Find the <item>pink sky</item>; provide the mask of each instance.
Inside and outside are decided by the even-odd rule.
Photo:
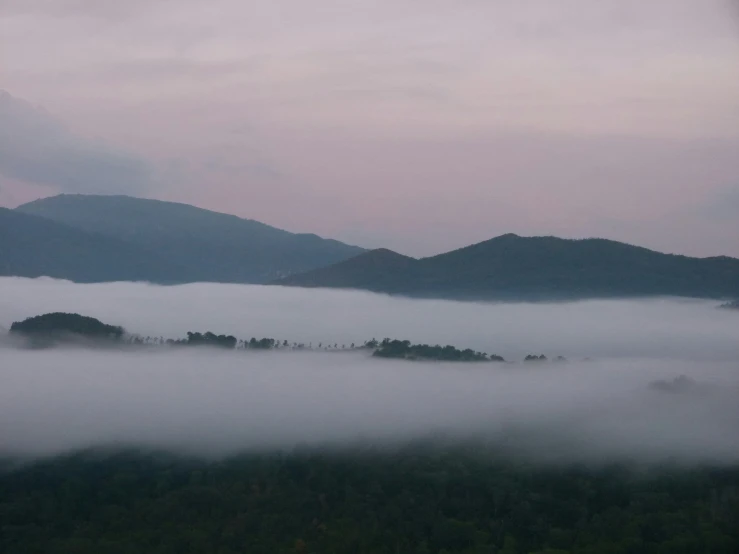
[[[739,254],[739,6],[732,0],[404,0],[4,0],[0,5],[0,86],[10,94],[0,97],[0,204],[7,206],[61,192],[121,193],[184,202],[255,219],[293,231],[312,232],[369,247],[384,246],[412,255],[432,254],[512,231],[523,235],[602,236],[667,251],[700,255]]]

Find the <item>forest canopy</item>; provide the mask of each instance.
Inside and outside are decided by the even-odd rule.
[[[345,452],[309,451],[247,455],[215,463],[140,452],[88,452],[43,461],[0,472],[0,551],[4,554],[140,554],[216,553],[221,554],[374,554],[399,552],[403,554],[733,554],[739,551],[739,472],[735,469],[657,468],[639,471],[617,466],[596,468],[546,467],[507,460],[472,447],[417,446],[392,451],[367,447]]]

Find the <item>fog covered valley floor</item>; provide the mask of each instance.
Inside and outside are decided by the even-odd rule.
[[[405,337],[414,343],[447,344],[517,360],[532,352],[565,356],[570,362],[535,364],[467,364],[372,358],[364,351],[253,351],[189,348],[117,350],[76,348],[29,350],[0,347],[0,553],[172,552],[727,552],[739,551],[739,323],[735,312],[701,301],[665,299],[544,304],[477,304],[400,299],[364,293],[222,285],[153,286],[142,284],[79,285],[51,280],[1,279],[0,326],[48,312],[79,312],[151,336],[181,336],[195,328],[231,335],[288,337],[299,343],[360,344],[369,337]]]

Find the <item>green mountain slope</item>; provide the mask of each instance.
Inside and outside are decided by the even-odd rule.
[[[80,229],[124,241],[132,245],[156,253],[162,262],[179,269],[178,280],[182,282],[205,281],[254,283],[265,282],[281,276],[309,270],[341,261],[363,252],[361,248],[309,234],[295,234],[254,221],[198,208],[183,204],[122,196],[60,195],[31,202],[18,207],[17,211],[42,217]]]
[[[739,260],[727,257],[695,258],[660,253],[645,248],[603,239],[569,240],[552,237],[525,237],[509,234],[440,255],[418,260],[409,259],[402,267],[392,263],[375,266],[371,272],[362,271],[365,260],[360,256],[318,271],[279,280],[275,284],[298,286],[355,288],[416,296],[471,299],[561,299],[628,296],[665,295],[720,298],[739,295]]]

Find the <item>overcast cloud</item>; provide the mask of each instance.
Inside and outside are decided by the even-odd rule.
[[[152,171],[144,160],[107,146],[104,142],[87,139],[73,134],[60,122],[41,108],[15,98],[6,91],[0,90],[0,173],[9,178],[34,184],[49,185],[60,192],[83,193],[119,193],[146,194]]]
[[[0,34],[3,38],[3,88],[57,116],[76,137],[100,137],[110,146],[95,153],[113,167],[109,189],[136,191],[149,166],[158,177],[154,186],[140,194],[189,203],[252,218],[293,231],[313,232],[368,246],[385,246],[413,255],[432,254],[504,233],[604,236],[667,251],[702,255],[739,254],[737,221],[706,214],[705,206],[717,202],[726,186],[739,182],[735,153],[739,150],[739,14],[734,0],[522,0],[518,1],[318,0],[194,0],[170,1],[5,0],[0,7]],[[13,204],[72,186],[66,173],[16,165],[0,191],[0,203]],[[86,189],[91,191],[103,162],[84,164],[71,154]],[[118,153],[118,149],[144,154],[139,161]],[[50,186],[40,191],[29,183],[34,179]]]

